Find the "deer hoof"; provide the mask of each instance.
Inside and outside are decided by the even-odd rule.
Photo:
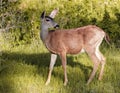
[[[47,86],[50,82],[51,81],[46,81],[45,85]]]
[[[64,86],[66,86],[68,82],[69,81],[65,81],[64,84]]]
[[[88,79],[87,85],[89,85],[91,81],[89,80]]]
[[[97,79],[101,81],[102,79],[102,77],[100,77]]]

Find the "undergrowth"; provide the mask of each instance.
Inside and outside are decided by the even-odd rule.
[[[120,82],[120,77],[119,79],[120,71],[120,61],[119,63],[120,57],[120,49],[118,49],[113,46],[109,47],[102,45],[101,48],[102,53],[104,54],[106,58],[106,62],[104,74],[103,79],[102,81],[98,81],[98,78],[99,70],[98,70],[96,75],[92,82],[87,86],[86,83],[91,71],[92,71],[92,67],[93,65],[90,59],[86,53],[81,54],[73,56],[72,55],[68,55],[67,57],[68,61],[67,66],[67,71],[69,82],[67,86],[63,86],[63,71],[60,58],[58,58],[53,71],[51,79],[51,83],[47,86],[45,86],[45,82],[47,78],[49,64],[50,58],[50,54],[41,42],[37,45],[33,44],[27,45],[23,45],[15,47],[2,47],[2,54],[0,57],[0,63],[1,61],[0,68],[0,93],[74,93],[120,93],[120,88],[119,90]]]

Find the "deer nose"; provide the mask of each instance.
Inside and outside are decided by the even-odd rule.
[[[58,24],[53,27],[55,28],[59,28],[59,25]]]

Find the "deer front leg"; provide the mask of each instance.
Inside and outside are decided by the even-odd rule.
[[[62,65],[64,72],[64,86],[66,86],[68,81],[67,77],[66,64],[67,62],[66,57],[66,53],[64,53],[60,54],[60,56],[62,61]]]
[[[57,58],[57,55],[55,54],[51,54],[51,57],[49,69],[48,77],[46,82],[45,85],[48,85],[50,83],[51,75],[53,68]]]

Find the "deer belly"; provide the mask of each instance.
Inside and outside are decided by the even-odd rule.
[[[69,54],[77,54],[85,52],[86,51],[82,48],[80,49],[70,49],[66,52]]]

